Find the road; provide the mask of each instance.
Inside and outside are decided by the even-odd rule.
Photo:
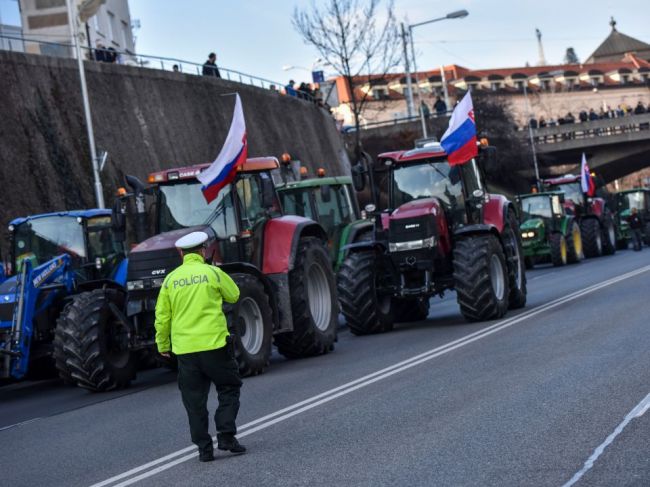
[[[650,485],[650,394],[650,322],[650,249],[639,253],[628,251],[561,269],[541,268],[529,272],[529,305],[499,321],[469,324],[460,317],[453,294],[433,301],[428,321],[399,325],[393,333],[358,338],[342,330],[335,353],[306,360],[288,361],[276,356],[266,374],[244,380],[239,437],[250,453],[235,458],[221,453],[215,462],[200,465],[189,439],[186,418],[172,372],[160,370],[148,371],[128,390],[100,396],[50,382],[0,388],[0,426],[2,486],[223,485],[496,485],[500,486],[543,485]]]

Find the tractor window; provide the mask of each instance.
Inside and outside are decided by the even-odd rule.
[[[340,225],[343,221],[342,211],[339,191],[337,191],[336,187],[332,186],[330,189],[331,198],[327,202],[323,200],[320,188],[314,188],[314,195],[319,216],[319,221],[329,235],[331,235],[336,227]]]
[[[267,211],[262,205],[262,190],[261,177],[270,177],[268,174],[254,173],[252,174],[242,174],[239,178],[236,183],[237,194],[240,202],[241,208],[242,229],[246,230],[250,230],[259,222],[267,217]],[[276,200],[273,208],[270,209],[271,216],[279,215],[279,202]]]
[[[344,185],[335,186],[336,190],[333,193],[339,201],[339,205],[341,210],[342,222],[345,223],[350,223],[354,218],[354,213],[349,196],[349,188]]]
[[[223,189],[215,200],[208,204],[201,191],[201,184],[197,182],[159,185],[159,231],[164,232],[204,224],[213,214],[224,196],[228,193],[227,188]]]
[[[88,260],[92,262],[99,258],[102,264],[103,277],[108,277],[123,255],[121,247],[113,238],[110,215],[92,218],[87,220],[88,250]]]
[[[552,212],[551,201],[548,196],[533,196],[521,199],[521,204],[525,219],[534,218],[552,218]]]
[[[314,219],[310,198],[309,188],[304,189],[282,191],[279,193],[281,198],[285,214],[302,216],[307,218]]]
[[[580,182],[578,182],[561,184],[552,186],[553,191],[564,192],[565,200],[569,200],[573,201],[576,205],[581,206],[584,204],[584,195],[581,188]]]
[[[34,267],[44,263],[56,256],[65,253],[70,255],[73,265],[79,265],[82,259],[86,257],[86,252],[82,225],[78,222],[76,217],[67,216],[54,216],[39,218],[22,223],[16,227],[14,235],[14,249],[15,263],[14,268],[18,273],[22,266],[22,261],[31,260]]]
[[[635,208],[638,210],[643,211],[644,209],[644,192],[631,192],[629,193],[623,193],[623,197],[620,199],[621,203],[619,209],[624,210]]]
[[[396,208],[410,201],[425,198],[437,198],[442,202],[446,209],[455,212],[460,210],[464,213],[463,190],[459,166],[451,166],[445,161],[440,161],[396,166],[392,172],[392,207]]]

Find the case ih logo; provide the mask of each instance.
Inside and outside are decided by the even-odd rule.
[[[413,224],[409,224],[405,225],[405,229],[412,229],[417,228],[421,225],[419,223],[415,223]]]
[[[151,275],[155,276],[164,275],[166,271],[165,269],[160,269],[156,270],[153,270],[151,273]]]

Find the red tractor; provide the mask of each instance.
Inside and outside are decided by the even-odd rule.
[[[80,385],[96,390],[106,390],[125,386],[135,377],[137,357],[156,357],[154,320],[157,295],[166,275],[181,263],[181,257],[174,244],[177,239],[193,231],[202,230],[210,236],[208,261],[215,263],[232,276],[240,289],[240,302],[227,309],[228,322],[235,340],[236,357],[243,376],[262,372],[269,363],[273,341],[281,354],[291,358],[318,355],[332,350],[336,339],[338,308],[335,279],[331,266],[326,233],[320,225],[307,218],[283,215],[270,172],[279,167],[276,158],[254,158],[246,161],[231,184],[223,189],[216,200],[209,204],[205,202],[196,176],[210,164],[205,164],[161,171],[148,176],[152,187],[147,188],[134,177],[126,177],[134,193],[122,197],[114,211],[114,226],[118,234],[124,233],[126,208],[134,201],[136,206],[138,243],[128,254],[127,285],[125,290],[109,289],[80,294],[66,309],[68,316],[79,329],[80,340],[69,347],[67,359],[75,364]],[[144,194],[153,196],[155,236],[146,239]]]
[[[365,208],[375,216],[372,236],[347,246],[348,254],[338,273],[338,291],[343,313],[352,332],[356,334],[376,333],[392,329],[394,322],[423,320],[428,315],[429,297],[442,294],[446,290],[455,290],[462,315],[472,322],[502,317],[509,308],[522,308],[526,302],[526,279],[520,232],[514,205],[503,196],[488,194],[481,166],[496,158],[494,148],[482,147],[480,156],[462,165],[449,165],[444,149],[435,142],[423,147],[412,150],[391,152],[378,155],[377,174],[385,170],[386,188],[372,187],[374,194],[387,193],[387,207],[377,212],[375,204]],[[352,170],[356,191],[363,191],[368,173],[374,181],[373,172],[357,164]]]
[[[614,215],[609,208],[605,199],[600,197],[588,197],[582,190],[580,176],[572,175],[568,175],[542,181],[545,191],[564,192],[564,204],[566,213],[575,217],[579,223],[582,236],[584,255],[588,258],[614,254],[616,250],[617,235]]]

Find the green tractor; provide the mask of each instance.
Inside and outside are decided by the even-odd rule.
[[[627,248],[631,238],[631,232],[628,221],[632,208],[636,208],[640,217],[644,224],[643,229],[643,240],[646,245],[650,246],[650,188],[636,188],[622,191],[616,193],[617,222],[620,238],[617,243],[618,248]]]
[[[517,197],[521,210],[521,221],[520,228],[526,267],[531,268],[537,263],[550,261],[554,266],[561,266],[571,263],[577,263],[584,258],[580,226],[572,215],[567,215],[564,209],[564,195],[560,192],[547,192],[520,195]]]
[[[372,231],[372,223],[368,220],[362,218],[355,193],[352,187],[352,179],[348,176],[324,177],[324,173],[319,170],[319,177],[295,181],[289,181],[277,188],[285,214],[291,214],[309,218],[320,223],[327,233],[329,247],[334,269],[337,270],[347,254],[343,246],[361,240]]]

